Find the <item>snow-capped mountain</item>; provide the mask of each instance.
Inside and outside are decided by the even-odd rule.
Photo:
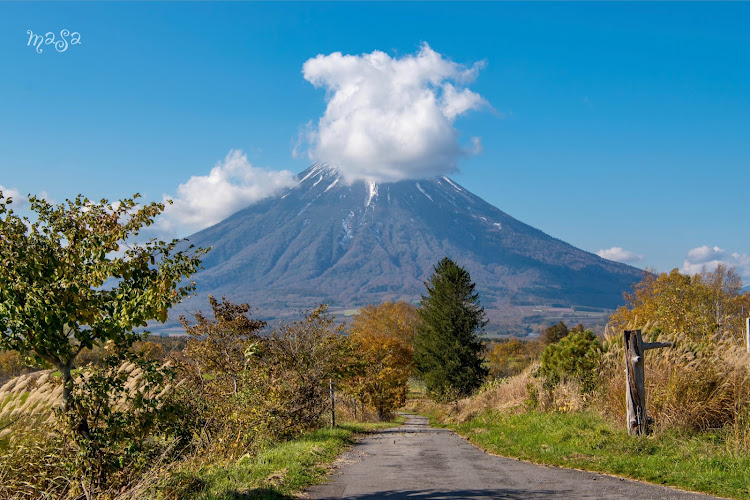
[[[418,301],[434,264],[447,255],[469,271],[491,320],[494,313],[512,305],[561,303],[613,308],[622,302],[622,292],[642,276],[641,270],[604,259],[560,241],[507,215],[446,177],[381,184],[363,182],[347,183],[336,170],[325,165],[314,165],[298,175],[298,183],[287,191],[240,211],[225,220],[187,238],[195,246],[214,247],[204,258],[204,270],[195,276],[200,296],[209,293],[258,307],[260,316],[283,317],[328,301],[336,308],[352,308],[388,300]]]

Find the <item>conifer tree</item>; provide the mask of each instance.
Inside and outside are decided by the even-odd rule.
[[[414,345],[414,356],[417,375],[425,382],[428,392],[438,399],[445,400],[467,395],[480,386],[488,371],[482,364],[481,352],[484,346],[478,336],[486,324],[484,312],[468,272],[446,257],[434,267],[434,273],[426,283],[427,295],[422,297],[422,302],[418,311],[421,321],[418,327]]]
[[[567,336],[571,331],[563,321],[561,321],[557,324],[549,327],[542,331],[540,338],[541,342],[545,345],[548,345],[556,343]]]

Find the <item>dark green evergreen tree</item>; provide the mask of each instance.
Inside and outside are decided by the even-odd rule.
[[[486,324],[484,310],[479,304],[479,297],[467,271],[448,258],[444,258],[434,268],[434,273],[426,283],[427,295],[422,297],[422,302],[418,311],[421,321],[414,341],[414,357],[417,375],[423,380],[429,393],[438,399],[445,400],[467,395],[481,385],[487,374],[487,369],[483,366],[481,354],[484,347],[478,335]]]
[[[550,326],[543,331],[540,336],[540,340],[544,345],[548,345],[556,343],[567,336],[570,332],[570,331],[566,324],[562,320],[558,324]]]

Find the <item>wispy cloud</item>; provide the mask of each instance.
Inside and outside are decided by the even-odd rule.
[[[377,181],[393,181],[408,178],[423,178],[456,172],[459,159],[482,150],[478,138],[472,138],[466,147],[459,144],[458,133],[454,126],[455,119],[466,112],[488,105],[484,98],[465,87],[476,78],[484,62],[476,63],[470,67],[453,62],[433,50],[425,42],[417,54],[400,57],[392,57],[380,51],[359,55],[343,55],[338,52],[309,59],[303,66],[303,77],[315,86],[326,88],[327,109],[316,125],[311,124],[301,133],[312,160],[328,163],[338,168],[347,180],[362,179]]]
[[[742,276],[746,283],[750,280],[750,256],[736,252],[730,252],[717,246],[712,247],[705,245],[690,250],[685,258],[681,271],[687,274],[695,274],[699,273],[704,269],[710,271],[715,269],[718,265],[723,264],[727,266],[736,268],[738,273]]]
[[[14,211],[27,209],[30,205],[27,195],[23,195],[17,188],[10,188],[0,185],[0,190],[5,198],[12,198],[12,203],[11,207]],[[49,202],[55,205],[56,201],[52,198],[51,198],[47,191],[43,190],[36,194],[36,196]]]
[[[217,223],[237,211],[270,196],[283,188],[292,186],[296,182],[294,174],[288,170],[276,171],[252,166],[243,152],[238,150],[231,150],[223,161],[216,164],[207,175],[193,177],[178,186],[176,196],[164,195],[164,200],[173,199],[173,204],[167,206],[163,214],[157,221],[156,230],[172,236],[184,236]]]
[[[5,198],[12,198],[12,205],[9,207],[15,210],[24,208],[28,205],[28,201],[26,196],[22,195],[18,190],[14,188],[10,188],[0,185],[0,190]]]
[[[639,262],[643,260],[645,256],[624,249],[620,247],[612,247],[608,249],[602,249],[597,252],[597,255],[605,259],[618,262],[631,264]]]

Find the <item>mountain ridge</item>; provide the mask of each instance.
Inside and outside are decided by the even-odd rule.
[[[269,316],[284,317],[326,301],[339,308],[354,308],[387,300],[418,301],[434,264],[444,256],[451,257],[470,272],[491,321],[504,307],[551,303],[611,308],[622,303],[622,292],[641,277],[642,271],[586,252],[515,219],[445,176],[432,179],[380,183],[360,181],[346,183],[336,168],[316,163],[298,175],[298,183],[284,192],[240,210],[223,221],[187,238],[193,245],[214,247],[204,258],[204,270],[195,276],[199,294],[225,295],[234,302],[247,302]]]

